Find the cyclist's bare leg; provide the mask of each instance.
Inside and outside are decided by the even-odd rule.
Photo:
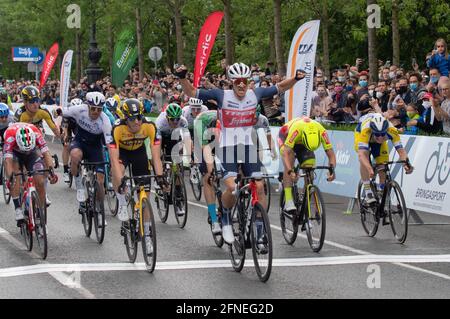
[[[37,174],[33,176],[33,179],[36,190],[38,194],[42,210],[46,205],[46,194],[45,183],[46,177],[45,175]]]
[[[70,153],[71,165],[71,172],[74,177],[78,176],[79,165],[82,160],[83,156],[83,154],[82,150],[78,148],[73,148]]]
[[[13,180],[14,180],[14,185],[12,185],[12,188],[10,192],[12,198],[16,198],[19,197],[20,193],[21,178],[20,176],[16,176]],[[20,167],[18,162],[15,161],[14,160],[12,170],[13,168],[13,174],[17,174],[20,173]],[[7,171],[9,170],[8,168]]]
[[[105,194],[104,185],[104,181],[105,177],[103,173],[97,172],[97,180],[99,185],[99,189],[97,194],[97,198],[101,201],[105,200],[104,199]]]
[[[222,203],[224,208],[227,209],[231,210],[231,209],[234,205],[236,201],[235,197],[232,193],[235,189],[236,184],[235,181],[236,176],[232,176],[225,179],[224,182],[226,189],[223,193],[222,196]]]

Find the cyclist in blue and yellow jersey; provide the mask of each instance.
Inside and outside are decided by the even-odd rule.
[[[372,167],[370,159],[370,153],[375,159],[376,165],[389,161],[389,157],[388,140],[391,140],[401,160],[406,162],[404,167],[407,174],[412,173],[413,169],[409,162],[408,156],[401,142],[399,132],[388,120],[384,118],[382,114],[377,113],[368,118],[359,125],[355,131],[355,149],[358,154],[360,165],[360,172],[366,196],[366,203],[373,204],[376,200],[370,186],[370,179],[374,177],[375,173]],[[379,188],[384,189],[385,176],[383,172],[380,172],[380,179]]]

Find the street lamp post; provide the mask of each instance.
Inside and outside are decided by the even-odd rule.
[[[95,6],[91,0],[90,5],[91,5],[92,13],[91,38],[90,39],[88,53],[89,64],[85,72],[88,78],[88,84],[95,84],[96,81],[100,79],[103,72],[103,70],[98,64],[101,58],[102,53],[98,48],[96,37],[96,13]]]

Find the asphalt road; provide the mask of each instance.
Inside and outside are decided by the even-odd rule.
[[[349,200],[326,194],[327,226],[326,242],[320,253],[313,253],[303,232],[292,247],[286,244],[280,230],[277,206],[279,194],[273,194],[270,213],[274,250],[274,265],[270,279],[266,284],[259,281],[251,262],[251,251],[247,251],[247,265],[240,274],[233,271],[229,260],[227,247],[217,248],[212,239],[208,224],[205,203],[195,201],[188,186],[190,200],[188,221],[185,229],[178,229],[172,209],[166,224],[161,223],[157,216],[158,259],[155,272],[151,275],[144,271],[141,251],[135,265],[129,263],[120,233],[120,222],[108,214],[107,219],[108,223],[104,244],[98,245],[94,239],[85,236],[77,209],[75,190],[64,185],[60,168],[61,181],[56,185],[50,186],[51,206],[48,213],[49,251],[47,260],[42,262],[36,254],[26,251],[15,223],[12,205],[8,206],[0,198],[0,298],[161,298],[210,298],[214,299],[241,298],[306,298],[310,299],[325,298],[449,298],[450,291],[450,218],[420,213],[425,225],[410,225],[407,242],[403,245],[397,244],[388,225],[381,228],[375,238],[365,236],[356,207],[352,215],[344,215]],[[50,147],[59,154],[62,147],[55,144]]]

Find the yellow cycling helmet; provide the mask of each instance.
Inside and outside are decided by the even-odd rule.
[[[305,126],[302,133],[302,143],[305,147],[307,149],[311,151],[314,151],[318,149],[320,145],[320,133],[318,128],[310,122],[309,123],[305,123]]]

